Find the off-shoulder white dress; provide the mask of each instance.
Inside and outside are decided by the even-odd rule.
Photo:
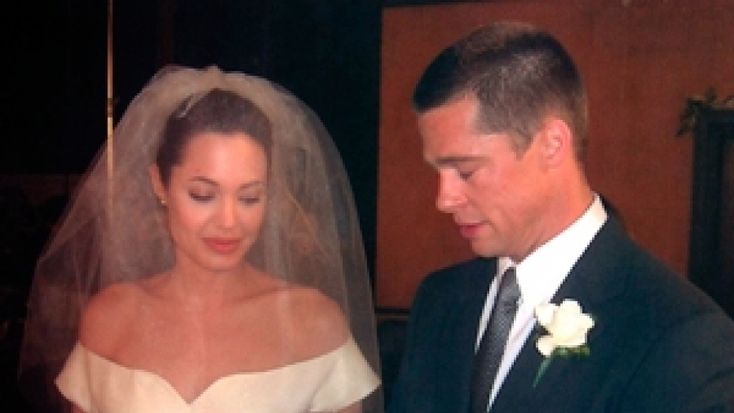
[[[379,380],[364,358],[352,338],[334,350],[317,357],[265,371],[240,373],[224,376],[215,381],[191,402],[187,402],[165,379],[153,373],[123,366],[96,354],[78,342],[55,382],[64,396],[88,413],[268,413],[331,412],[350,405],[365,397],[379,385]]]

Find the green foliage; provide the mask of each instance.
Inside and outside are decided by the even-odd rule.
[[[592,354],[588,345],[583,345],[581,346],[572,348],[564,347],[557,347],[550,356],[546,357],[540,365],[533,382],[533,388],[535,388],[546,371],[554,358],[567,358],[574,357],[581,359],[588,357]]]

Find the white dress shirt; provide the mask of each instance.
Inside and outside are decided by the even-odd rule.
[[[499,257],[498,262],[497,275],[490,286],[480,321],[476,348],[486,327],[494,302],[501,274],[510,266],[515,266],[517,279],[521,295],[519,306],[509,334],[504,353],[493,385],[488,408],[491,406],[502,384],[517,356],[534,327],[536,321],[534,310],[537,305],[549,302],[569,273],[576,262],[586,249],[607,218],[607,214],[598,196],[596,194],[592,203],[582,216],[563,231],[537,249],[519,263],[514,263],[509,257]]]

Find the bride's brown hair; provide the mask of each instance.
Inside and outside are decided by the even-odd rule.
[[[182,153],[191,138],[200,133],[211,132],[227,133],[240,132],[249,136],[265,150],[266,156],[270,160],[270,150],[272,143],[270,121],[262,111],[250,100],[231,92],[215,88],[202,95],[193,95],[183,101],[174,111],[168,119],[164,128],[162,142],[156,157],[156,164],[159,169],[163,183],[167,185],[169,181],[171,168],[180,162]]]

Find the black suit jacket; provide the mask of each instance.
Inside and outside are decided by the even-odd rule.
[[[617,222],[610,218],[575,265],[552,301],[559,304],[565,297],[575,299],[596,321],[588,337],[591,354],[584,358],[554,359],[537,385],[532,385],[543,358],[535,347],[536,335],[531,334],[517,358],[495,400],[491,412],[561,412],[565,413],[626,412],[734,412],[734,323],[706,296],[685,280],[671,272],[633,243]],[[392,413],[468,412],[471,367],[479,320],[488,288],[496,269],[496,259],[476,259],[430,274],[420,286],[412,307],[404,359],[388,410]]]

